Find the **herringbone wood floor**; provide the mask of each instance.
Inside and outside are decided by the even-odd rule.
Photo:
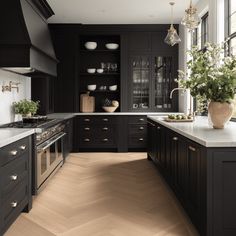
[[[33,208],[29,214],[23,213],[11,227],[6,234],[6,236],[52,236],[56,235],[63,236],[175,236],[191,236],[196,235],[193,227],[184,214],[170,191],[163,182],[152,162],[146,160],[146,153],[81,153],[79,154],[71,154],[66,163],[53,178],[40,195],[34,199]]]

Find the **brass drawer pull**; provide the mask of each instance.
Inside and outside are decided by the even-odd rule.
[[[16,201],[15,201],[11,202],[11,204],[12,208],[16,208],[18,204],[18,202]]]
[[[90,139],[87,138],[83,140],[86,142],[90,142]]]
[[[91,129],[89,127],[85,127],[84,130],[89,131]]]
[[[139,130],[144,130],[144,127],[140,127]]]
[[[108,142],[109,140],[110,139],[105,139],[107,138],[103,139],[103,142]]]
[[[24,145],[20,146],[21,151],[22,150],[25,150],[26,149],[26,145]]]
[[[13,150],[9,153],[13,156],[16,156],[17,154],[17,150]]]
[[[11,175],[10,178],[12,181],[16,181],[18,178],[19,177],[15,174],[13,175]]]
[[[189,150],[193,151],[194,153],[196,150],[194,147],[190,146],[189,145]]]
[[[108,122],[108,119],[106,118],[103,119],[104,122]]]
[[[162,128],[158,126],[157,129],[160,130]]]
[[[139,121],[144,121],[144,118],[140,118]]]
[[[178,140],[178,137],[173,137],[173,140],[176,141]]]
[[[144,139],[143,138],[139,138],[139,141],[144,141]]]
[[[108,130],[108,127],[104,127],[103,130],[106,131]]]
[[[87,118],[83,120],[86,122],[90,122],[90,119]]]

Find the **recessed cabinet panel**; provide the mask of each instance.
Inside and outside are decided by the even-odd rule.
[[[150,51],[151,49],[151,37],[150,33],[131,33],[129,36],[128,45],[130,46],[128,47],[130,51],[145,51]]]

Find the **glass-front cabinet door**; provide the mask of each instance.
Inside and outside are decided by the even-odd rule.
[[[130,71],[131,73],[131,83],[132,90],[130,91],[131,93],[131,109],[134,110],[146,110],[150,108],[150,84],[151,68],[151,64],[150,57],[148,56],[132,56],[130,65],[131,69]]]
[[[154,66],[153,83],[154,91],[153,89],[154,95],[154,110],[171,110],[172,108],[172,102],[170,98],[170,93],[172,89],[173,78],[172,71],[172,57],[171,57],[154,56]]]

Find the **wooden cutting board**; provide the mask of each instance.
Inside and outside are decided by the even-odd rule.
[[[96,111],[95,110],[95,97],[91,96],[89,96],[89,92],[85,93],[87,94],[81,94],[80,97],[80,111],[84,113],[85,113],[89,112],[88,113]]]

